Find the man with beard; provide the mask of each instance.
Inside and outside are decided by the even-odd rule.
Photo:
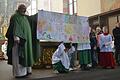
[[[27,76],[27,75],[32,73],[31,65],[32,67],[34,63],[35,62],[33,53],[32,48],[32,37],[30,25],[27,18],[25,14],[26,10],[26,6],[23,4],[22,4],[18,6],[18,10],[16,11],[14,15],[13,14],[10,20],[10,24],[8,30],[6,34],[6,36],[8,39],[7,53],[8,59],[8,64],[11,64],[13,67],[13,75],[17,78],[19,78]]]

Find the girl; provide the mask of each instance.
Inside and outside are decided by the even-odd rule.
[[[104,68],[109,68],[107,67],[114,68],[115,68],[115,61],[113,55],[113,50],[111,45],[112,43],[112,37],[108,32],[108,31],[107,27],[104,27],[103,30],[103,34],[100,35],[100,39],[99,43],[100,47],[100,56],[99,54],[100,61],[99,62],[100,66],[102,66]]]

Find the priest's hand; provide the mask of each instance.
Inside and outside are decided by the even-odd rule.
[[[16,36],[14,36],[14,41],[18,43],[20,43],[20,38]]]

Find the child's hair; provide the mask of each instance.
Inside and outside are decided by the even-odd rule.
[[[71,49],[69,48],[71,48],[70,43],[64,43],[65,48]]]

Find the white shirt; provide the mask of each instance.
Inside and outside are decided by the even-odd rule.
[[[78,43],[77,50],[82,50],[91,49],[90,43]]]

